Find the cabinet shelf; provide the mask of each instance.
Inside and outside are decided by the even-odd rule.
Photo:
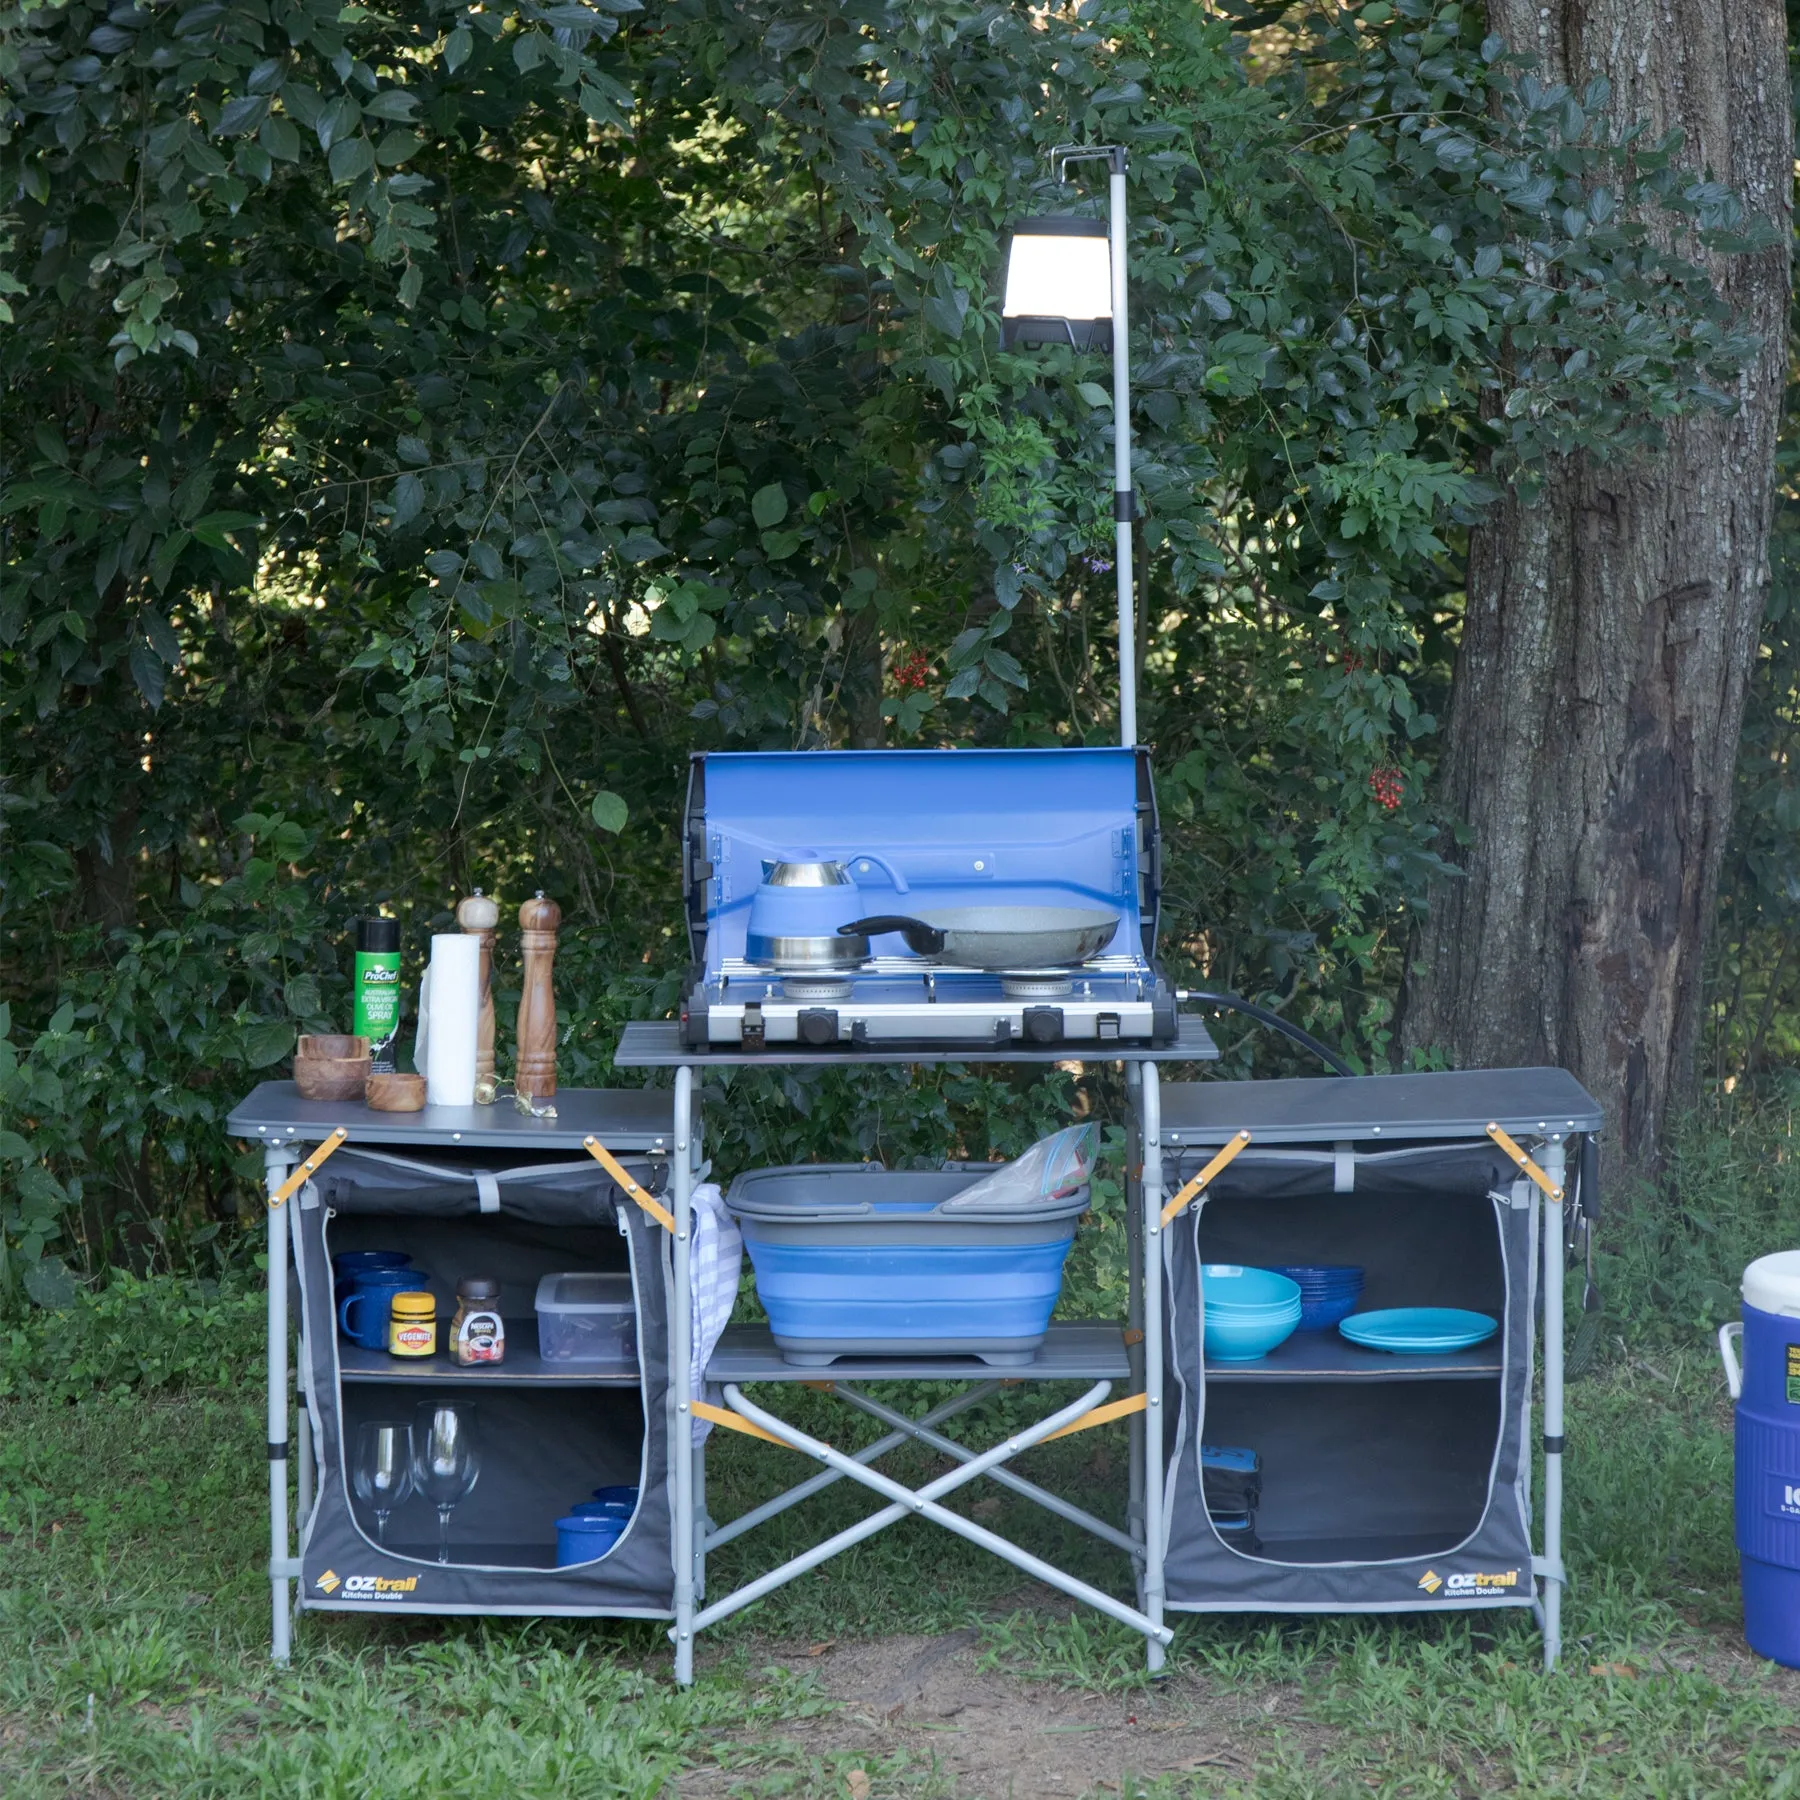
[[[376,1383],[411,1386],[465,1384],[475,1387],[633,1388],[642,1385],[637,1369],[622,1373],[597,1370],[590,1366],[545,1361],[538,1352],[534,1320],[508,1321],[504,1361],[497,1365],[459,1366],[443,1352],[429,1359],[397,1358],[381,1350],[369,1349],[338,1336],[339,1375],[344,1383]]]
[[[1498,1336],[1468,1350],[1432,1355],[1400,1355],[1361,1348],[1331,1331],[1296,1333],[1265,1357],[1247,1362],[1206,1362],[1205,1375],[1209,1384],[1269,1381],[1288,1382],[1471,1380],[1499,1378],[1503,1368],[1502,1344]]]

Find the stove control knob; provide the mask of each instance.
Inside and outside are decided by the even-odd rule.
[[[1025,1007],[1023,1014],[1023,1033],[1028,1042],[1047,1044],[1061,1041],[1064,1034],[1064,1016],[1061,1007],[1045,1006]]]
[[[811,1046],[820,1047],[835,1044],[839,1037],[837,1010],[829,1008],[804,1008],[797,1013],[796,1031],[799,1041]]]

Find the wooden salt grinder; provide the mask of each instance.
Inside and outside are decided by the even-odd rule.
[[[541,892],[521,906],[522,992],[517,1021],[515,1092],[534,1099],[550,1099],[556,1094],[556,1017],[552,971],[561,909]]]
[[[495,1070],[495,1012],[492,994],[492,962],[499,911],[496,901],[484,897],[481,889],[476,887],[472,897],[461,901],[456,910],[456,918],[464,933],[478,936],[480,941],[478,1026],[475,1071],[477,1085],[493,1078]]]

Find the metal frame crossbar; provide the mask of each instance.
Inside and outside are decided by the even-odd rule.
[[[940,1421],[996,1391],[1000,1383],[993,1380],[914,1421],[843,1383],[827,1383],[830,1392],[893,1428],[887,1438],[853,1456],[815,1438],[747,1399],[735,1383],[723,1384],[729,1414],[707,1405],[704,1416],[776,1441],[825,1465],[826,1476],[854,1480],[887,1500],[890,1504],[693,1614],[693,1631],[716,1623],[831,1558],[908,1517],[922,1517],[1003,1559],[1012,1566],[1166,1645],[1172,1633],[1147,1615],[938,1503],[985,1474],[1006,1479],[1006,1484],[1082,1527],[1141,1554],[1122,1533],[1002,1468],[1026,1450],[1088,1420],[1109,1396],[1113,1382],[1102,1379],[1057,1411],[979,1454],[939,1434],[925,1420]],[[909,1439],[917,1440],[956,1458],[958,1466],[915,1490],[871,1467],[877,1456]],[[825,1477],[815,1477],[759,1509],[761,1522],[826,1485]],[[743,1520],[703,1537],[709,1547],[749,1529]]]

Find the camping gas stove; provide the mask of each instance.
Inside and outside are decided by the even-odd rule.
[[[974,1049],[1169,1045],[1177,1038],[1176,997],[1154,961],[1160,844],[1146,758],[1128,749],[703,754],[693,759],[686,815],[684,883],[694,961],[680,1007],[680,1042],[691,1050],[916,1050],[947,1055]],[[1058,908],[1116,914],[1118,926],[1094,955],[1073,964],[992,970],[913,952],[897,932],[843,938],[837,928],[863,918],[878,927],[888,915],[932,916],[967,909]]]
[[[881,956],[854,971],[783,973],[736,958],[696,985],[683,1005],[684,1041],[753,1049],[780,1046],[982,1047],[1160,1043],[1174,1040],[1176,1000],[1168,985],[1135,957],[1101,957],[1070,968],[1000,973],[920,963],[920,958]]]

